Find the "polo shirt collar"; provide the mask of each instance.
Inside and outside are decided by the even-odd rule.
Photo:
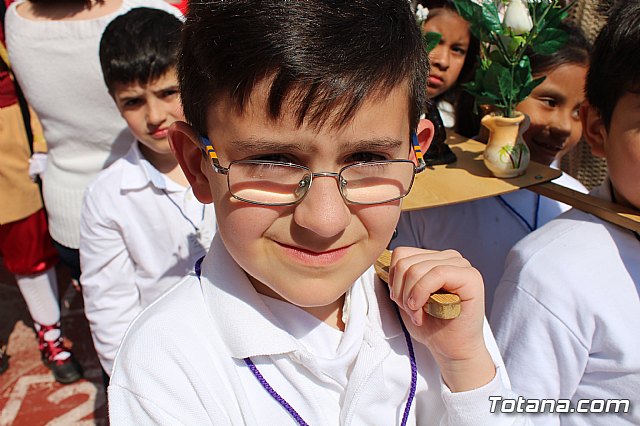
[[[306,352],[294,337],[287,333],[251,284],[245,273],[226,250],[220,234],[216,234],[212,242],[209,252],[202,263],[201,281],[203,294],[213,323],[224,340],[233,357],[239,359],[258,356],[283,354],[299,351]],[[364,288],[369,307],[367,315],[369,324],[375,330],[381,330],[385,339],[397,337],[402,331],[393,303],[389,298],[386,284],[380,282],[372,268],[364,273]]]
[[[145,159],[140,150],[138,141],[135,139],[129,151],[123,158],[124,162],[120,187],[124,191],[133,191],[142,189],[148,186],[152,186],[161,191],[174,192],[184,191],[183,187],[170,179],[167,178],[152,165],[149,161]]]

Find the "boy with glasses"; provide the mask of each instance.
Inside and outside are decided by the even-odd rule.
[[[215,204],[219,230],[206,257],[195,265],[196,271],[147,309],[129,329],[117,357],[109,392],[112,424],[442,424],[511,424],[522,420],[490,414],[489,395],[511,395],[500,357],[483,316],[482,280],[478,272],[455,252],[436,252],[400,247],[393,252],[389,288],[376,278],[371,265],[390,241],[400,213],[401,199],[409,192],[415,174],[425,168],[414,135],[425,98],[428,63],[413,15],[406,0],[300,1],[273,0],[256,2],[238,1],[191,2],[178,67],[185,114],[189,123],[176,122],[169,133],[176,156],[200,201]],[[462,298],[462,314],[452,321],[427,318],[422,308],[430,294],[442,288],[456,293]],[[418,165],[408,160],[414,146]]]

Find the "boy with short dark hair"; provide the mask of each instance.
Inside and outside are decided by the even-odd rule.
[[[183,119],[175,67],[182,22],[174,16],[158,9],[136,8],[113,20],[106,28],[100,43],[100,58],[105,82],[118,108],[136,139],[128,154],[99,174],[86,192],[81,219],[81,243],[82,281],[86,315],[89,321],[95,347],[104,371],[110,375],[115,354],[128,325],[139,312],[189,271],[195,261],[207,251],[215,229],[213,206],[205,206],[196,199],[169,146],[167,129],[174,121]]]
[[[483,314],[482,278],[457,252],[431,252],[407,247],[395,249],[391,262],[390,289],[375,277],[372,264],[391,239],[404,196],[409,192],[415,174],[425,168],[414,135],[425,98],[428,63],[414,18],[407,0],[299,1],[228,1],[190,2],[178,69],[185,115],[190,124],[178,122],[171,127],[171,144],[200,201],[215,204],[219,230],[206,257],[195,266],[196,274],[188,277],[143,312],[129,329],[118,354],[109,391],[111,424],[453,424],[510,424],[521,420],[490,413],[489,395],[510,395],[508,380]],[[458,293],[462,300],[462,316],[452,320],[427,319],[422,308],[431,293],[441,288]],[[409,161],[413,145],[420,164]]]
[[[627,399],[619,411],[588,416],[583,413],[556,415],[538,418],[551,424],[640,424],[638,393],[640,386],[640,304],[640,237],[637,232],[614,225],[574,208],[515,245],[508,258],[506,270],[496,293],[491,319],[516,391],[529,398],[566,399],[576,405],[580,399],[591,402]],[[640,211],[640,55],[640,0],[625,0],[618,3],[594,44],[586,86],[587,103],[580,109],[584,135],[594,154],[607,158],[609,177],[603,185],[592,192],[596,196]]]

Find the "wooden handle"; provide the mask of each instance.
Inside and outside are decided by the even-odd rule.
[[[636,232],[640,232],[640,215],[638,211],[606,200],[597,198],[591,195],[581,193],[571,189],[552,182],[547,182],[527,187],[527,189],[552,199],[559,201],[577,208],[614,224]]]
[[[459,316],[461,312],[461,301],[459,296],[455,294],[441,290],[430,295],[427,304],[422,308],[426,313],[436,318],[443,319],[453,319]],[[388,284],[389,278],[389,271],[391,256],[391,251],[385,250],[378,258],[374,264],[374,268],[377,274],[384,282]]]

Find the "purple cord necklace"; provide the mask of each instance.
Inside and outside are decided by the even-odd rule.
[[[396,310],[405,338],[409,354],[411,369],[411,382],[409,395],[405,407],[401,423],[402,426],[405,426],[407,423],[411,405],[415,396],[417,381],[417,368],[412,340],[409,333],[402,320],[397,306],[395,306]],[[244,361],[254,376],[271,397],[279,403],[292,417],[300,426],[309,426],[295,409],[282,397],[274,390],[260,372],[257,367],[248,356]],[[201,276],[201,266],[204,256],[196,261],[195,266],[195,272],[199,280]]]

